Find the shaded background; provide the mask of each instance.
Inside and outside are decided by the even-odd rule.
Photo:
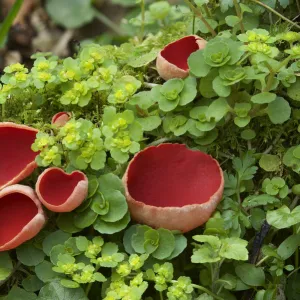
[[[0,51],[0,73],[7,64],[19,62],[25,63],[30,65],[30,56],[37,51],[48,52],[52,52],[61,57],[69,56],[76,50],[76,46],[80,42],[82,43],[92,41],[102,44],[119,44],[127,40],[135,28],[125,19],[133,17],[140,13],[140,8],[135,0],[29,0],[25,0],[9,33],[6,44]],[[15,0],[0,0],[0,7],[1,21],[4,19]],[[176,0],[169,0],[170,3],[177,4],[184,1]],[[155,0],[146,0],[147,3],[155,2]]]

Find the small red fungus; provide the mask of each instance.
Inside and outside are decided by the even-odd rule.
[[[62,169],[54,167],[45,170],[39,177],[36,184],[36,191],[39,198],[42,203],[50,210],[56,212],[69,212],[73,210],[79,206],[83,201],[87,195],[88,191],[88,180],[84,173],[79,171],[75,171],[70,174],[65,173]]]
[[[71,114],[67,112],[60,112],[56,114],[55,114],[52,119],[51,123],[58,126],[59,127],[63,126],[70,120],[71,116]]]
[[[34,143],[38,130],[30,127],[9,122],[2,122],[0,125],[0,142],[1,140],[0,155],[1,159],[0,166],[0,189],[19,182],[31,174],[37,166],[34,158],[39,154],[32,151],[30,146]]]
[[[46,219],[40,202],[33,189],[27,186],[17,184],[5,188],[0,191],[0,251],[6,251],[17,247],[26,241],[32,238],[41,230],[45,223]]]
[[[156,64],[157,70],[159,74],[163,79],[168,80],[174,78],[186,78],[189,74],[188,59],[191,54],[196,51],[204,48],[207,42],[203,39],[195,35],[191,35],[182,38],[176,41],[169,44],[162,50],[160,52],[157,57]]]
[[[189,231],[201,225],[207,221],[221,200],[224,187],[224,182],[223,173],[217,161],[210,156],[200,151],[189,150],[185,145],[179,144],[160,144],[162,145],[149,147],[135,155],[133,159],[130,163],[123,178],[127,200],[132,217],[138,222],[149,225],[156,228],[162,227],[171,230],[179,230],[183,232]]]

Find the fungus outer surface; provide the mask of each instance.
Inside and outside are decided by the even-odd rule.
[[[42,175],[41,173],[40,180],[38,186],[38,194],[40,194],[44,201],[51,205],[59,206],[65,203],[71,195],[77,186],[80,181],[85,181],[86,179],[85,175],[82,172],[76,171],[71,174],[67,174],[62,170],[58,168],[51,168],[46,170]]]
[[[12,123],[0,123],[0,138],[1,142],[0,153],[1,160],[0,161],[0,189],[10,184],[16,183],[23,179],[32,173],[36,166],[35,161],[35,157],[39,154],[31,150],[31,146],[34,142],[38,131],[32,128],[25,126]]]
[[[56,114],[55,114],[52,119],[52,124],[54,124],[58,126],[64,126],[70,119],[70,114],[67,112],[60,112]]]
[[[127,184],[128,192],[133,199],[148,205],[160,207],[181,207],[187,205],[198,204],[202,204],[206,202],[219,190],[222,183],[222,177],[221,170],[216,160],[203,152],[190,150],[185,145],[175,144],[163,144],[159,146],[147,148],[139,153],[130,164],[128,171]]]
[[[197,43],[197,37],[195,36],[188,36],[167,45],[161,52],[162,57],[163,57],[169,62],[175,65],[179,68],[184,70],[187,71],[189,70],[188,63],[188,59],[191,54],[192,53],[198,50],[199,50],[199,46]]]

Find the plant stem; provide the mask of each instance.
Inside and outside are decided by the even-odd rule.
[[[241,60],[237,62],[237,65],[241,65],[243,61],[245,61],[251,54],[252,53],[247,53],[240,59]]]
[[[300,267],[299,267],[295,269],[286,277],[288,278],[300,269]]]
[[[20,262],[17,262],[13,269],[11,273],[5,280],[1,281],[0,282],[0,287],[4,285],[15,273],[20,268],[21,264]]]
[[[193,15],[193,19],[192,28],[192,33],[195,34],[195,21],[196,17],[194,13]]]
[[[267,92],[271,89],[275,75],[275,72],[270,72],[267,82],[265,89],[264,88],[263,92]]]
[[[295,267],[298,268],[299,266],[299,248],[298,246],[295,252]]]
[[[163,296],[162,292],[159,292],[160,298],[160,300],[163,300]]]
[[[145,82],[143,83],[144,87],[152,89],[154,87],[159,85],[157,84]]]
[[[3,102],[1,112],[2,116],[2,120],[4,123],[5,119],[5,102],[4,104]]]
[[[207,16],[208,17],[210,17],[211,19],[212,15],[210,9],[209,9],[207,4],[204,4],[204,9]]]
[[[241,32],[244,33],[245,31],[244,25],[242,19],[243,21],[243,18],[239,4],[237,1],[238,0],[233,0],[233,1],[237,15],[240,20],[239,25],[240,23]]]
[[[141,20],[142,24],[141,22],[140,38],[140,42],[144,41],[143,40],[145,28],[145,0],[141,0]]]
[[[9,30],[21,7],[23,3],[23,0],[16,0],[15,2],[4,21],[1,25],[0,28],[0,48],[2,48],[4,44],[5,39]]]
[[[299,196],[296,196],[293,200],[293,201],[290,206],[290,210],[294,209],[296,206],[299,199]]]
[[[272,145],[269,146],[263,153],[263,154],[267,154],[270,153],[274,146],[275,145],[276,145],[280,138],[282,134],[282,132],[279,132],[281,133],[277,135],[272,144]]]
[[[87,286],[85,292],[85,293],[87,297],[92,287],[93,283],[91,281]]]
[[[273,9],[269,6],[257,0],[249,0],[263,7],[279,17],[280,18],[289,23],[293,26],[298,27],[296,28],[300,29],[300,26],[296,23],[290,20],[284,16],[280,14],[280,13]]]
[[[274,78],[277,72],[280,71],[281,68],[286,66],[288,64],[292,57],[291,56],[291,55],[289,56],[282,61],[278,67],[278,68],[272,71],[270,69],[270,74],[268,78],[267,84],[264,90],[264,92],[268,92],[271,88],[273,83]]]
[[[300,12],[300,1],[298,0],[296,0],[297,7],[299,14]]]
[[[240,186],[241,182],[238,174],[237,183],[236,190],[236,194],[238,201],[238,202],[240,205],[241,206],[240,190]]]
[[[258,263],[256,263],[255,267],[256,265],[256,267],[260,265],[266,260],[270,257],[269,256],[265,256],[265,257],[261,259]]]
[[[193,287],[202,291],[210,295],[214,298],[218,300],[224,300],[223,298],[216,295],[209,290],[202,286],[196,285],[197,284],[192,284],[192,288]]]
[[[103,14],[97,10],[95,9],[94,8],[94,13],[96,18],[101,22],[107,26],[109,28],[116,33],[121,36],[125,35],[124,34],[120,28],[113,22]]]
[[[176,141],[180,141],[180,138],[179,137],[175,138],[170,138],[164,137],[166,138],[163,138],[156,140],[148,145],[149,146],[156,146],[163,143]]]
[[[194,14],[199,17],[199,18],[204,24],[213,36],[215,36],[217,35],[213,28],[210,25],[206,20],[203,15],[201,11],[195,7],[193,5],[190,1],[191,0],[184,0],[185,2],[189,7]]]

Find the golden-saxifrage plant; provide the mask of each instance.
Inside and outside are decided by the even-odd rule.
[[[30,70],[22,64],[7,65],[1,78],[0,102],[3,121],[12,121],[32,126],[40,130],[31,149],[39,154],[35,160],[41,168],[56,166],[68,171],[82,170],[90,180],[87,199],[75,210],[69,213],[49,214],[49,222],[43,231],[34,239],[9,252],[0,252],[0,274],[1,300],[34,299],[46,300],[121,299],[202,299],[285,299],[298,299],[300,294],[297,284],[299,280],[299,235],[300,213],[298,202],[300,191],[299,181],[300,165],[299,109],[300,93],[300,42],[299,25],[289,19],[286,1],[274,1],[273,5],[258,1],[186,1],[177,6],[161,0],[150,4],[140,0],[141,12],[129,21],[129,25],[134,36],[120,46],[89,44],[81,46],[76,56],[63,59],[44,53],[35,53],[33,66]],[[121,178],[129,158],[147,146],[165,142],[180,142],[216,157],[224,170],[225,186],[223,199],[217,210],[204,226],[184,235],[178,232],[131,223]],[[207,41],[205,47],[192,53],[187,60],[189,76],[185,78],[173,78],[165,82],[158,76],[153,62],[160,50],[170,43],[190,34],[197,34]],[[70,112],[71,119],[60,127],[51,124],[51,117],[59,111]],[[28,184],[35,182],[36,174],[32,174]],[[297,9],[298,1],[294,1],[293,8]]]

